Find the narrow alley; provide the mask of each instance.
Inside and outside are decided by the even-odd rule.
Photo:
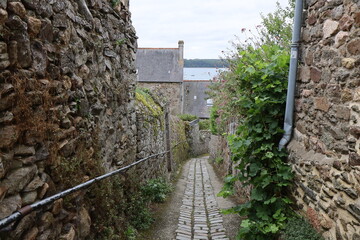
[[[146,232],[141,239],[162,240],[167,240],[174,239],[178,240],[201,239],[235,239],[238,227],[240,223],[240,218],[235,215],[225,215],[221,214],[221,209],[229,208],[235,205],[235,202],[230,199],[226,199],[216,196],[221,189],[223,183],[216,175],[214,171],[213,166],[209,164],[207,156],[190,159],[183,167],[181,175],[175,187],[174,191],[167,202],[156,210],[156,219],[152,229]]]

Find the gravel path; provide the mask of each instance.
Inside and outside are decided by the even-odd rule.
[[[151,230],[146,232],[140,239],[163,240],[171,240],[175,239],[179,240],[202,239],[235,239],[238,227],[240,223],[240,217],[233,215],[220,215],[220,209],[232,207],[236,204],[229,199],[224,199],[215,196],[221,190],[222,182],[217,178],[206,156],[201,158],[194,158],[190,160],[184,165],[182,173],[176,185],[175,189],[167,203],[162,205],[157,209],[156,216],[156,221]]]

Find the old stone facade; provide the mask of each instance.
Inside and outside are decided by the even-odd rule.
[[[78,184],[109,171],[127,165],[148,154],[164,150],[165,142],[165,111],[155,118],[135,98],[136,72],[135,62],[137,43],[134,29],[129,18],[128,1],[86,0],[31,0],[13,1],[0,0],[0,7],[0,219],[4,218],[22,207]],[[7,231],[0,233],[0,239],[98,239],[97,235],[115,229],[119,235],[125,228],[127,192],[131,192],[136,184],[146,179],[158,176],[168,170],[166,157],[162,157],[147,165],[95,186],[88,191],[82,191],[60,200],[39,211],[34,212],[24,218]],[[146,139],[155,141],[154,145],[146,146]],[[118,220],[115,224],[111,225],[115,216]],[[148,128],[143,128],[146,123]]]
[[[207,91],[211,90],[208,88],[212,81],[200,80],[184,80],[183,87],[183,113],[187,114],[191,114],[205,119],[210,117],[210,110],[211,106],[207,100],[208,96]]]
[[[169,104],[170,113],[173,115],[182,114],[182,90],[183,74],[184,58],[183,54],[184,50],[184,41],[178,41],[178,48],[139,48],[137,52],[136,64],[137,74],[138,75],[137,80],[140,87],[148,88],[159,94],[163,97],[165,97]]]
[[[360,37],[359,33],[360,21],[360,2],[347,0],[308,0],[305,7],[306,15],[305,25],[302,32],[301,63],[297,85],[297,91],[295,121],[294,137],[288,147],[290,154],[290,159],[296,174],[296,187],[294,195],[298,207],[311,221],[318,230],[323,232],[326,239],[360,239],[360,139],[360,129],[359,125],[360,115],[360,89],[359,72]]]
[[[161,83],[138,82],[138,86],[144,88],[151,90],[154,93],[166,99],[169,105],[169,110],[172,116],[173,115],[177,115],[182,113],[182,98],[183,84],[178,82],[170,83],[163,82]]]

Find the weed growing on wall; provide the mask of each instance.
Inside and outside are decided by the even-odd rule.
[[[208,119],[204,120],[201,120],[199,123],[199,129],[202,130],[210,130],[210,120],[206,120]]]
[[[195,120],[199,118],[198,117],[194,115],[190,114],[181,114],[177,116],[181,119],[181,120],[190,122]]]
[[[152,94],[148,89],[142,88],[136,88],[135,96],[137,101],[142,103],[143,105],[147,107],[147,108],[151,113],[154,117],[158,117],[163,115],[163,112],[160,106],[157,102],[156,103],[153,97],[152,98]]]
[[[303,239],[310,240],[324,240],[324,239],[312,226],[309,222],[304,219],[300,217],[294,217],[289,220],[285,227],[285,229],[282,235],[282,239],[287,240],[305,240]]]

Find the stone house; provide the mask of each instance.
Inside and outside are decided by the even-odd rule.
[[[137,81],[139,86],[152,90],[162,96],[166,98],[169,102],[170,114],[175,115],[182,113],[183,70],[184,62],[183,54],[184,48],[184,41],[178,41],[178,48],[138,48],[136,55]]]
[[[293,195],[297,206],[310,220],[317,229],[324,232],[325,239],[360,239],[360,121],[360,71],[359,67],[360,59],[360,2],[347,0],[307,0],[305,6],[305,20],[302,32],[302,40],[300,56],[299,76],[297,82],[297,89],[295,117],[295,127],[293,133],[293,138],[288,147],[290,158],[296,177],[296,184]]]
[[[208,87],[212,82],[208,80],[184,80],[183,84],[184,88],[184,95],[183,93],[184,101],[184,105],[183,109],[185,114],[190,114],[195,115],[203,119],[210,118],[210,107],[212,106],[212,102],[208,97],[206,91],[208,91]]]
[[[209,97],[207,93],[212,82],[212,81],[216,80],[220,72],[225,69],[211,68],[184,68],[184,79],[183,84],[184,94],[183,92],[184,104],[183,109],[185,114],[190,114],[195,115],[202,119],[210,118],[210,109],[213,103]]]

